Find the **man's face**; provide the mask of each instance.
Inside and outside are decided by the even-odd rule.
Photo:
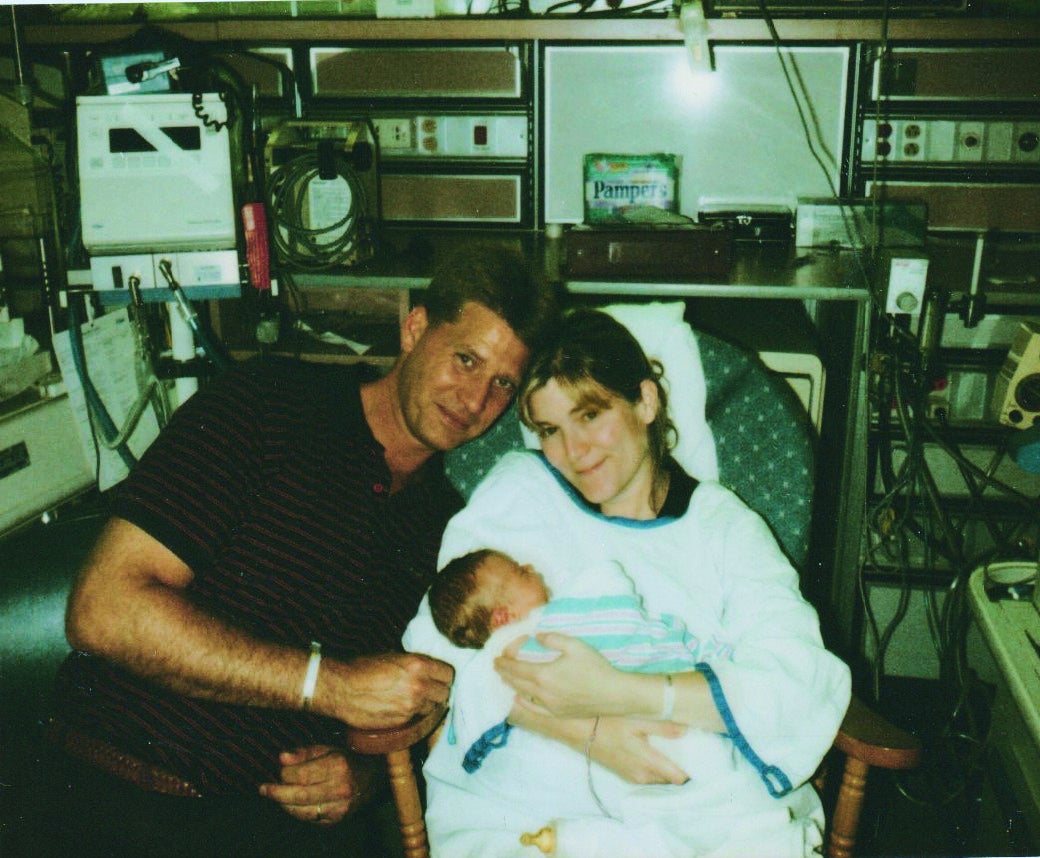
[[[430,326],[424,307],[416,307],[406,320],[402,335],[402,359],[399,368],[399,395],[404,422],[409,433],[430,450],[444,451],[453,448],[485,432],[512,400],[529,355],[527,348],[502,318],[481,304],[467,301],[457,321]]]

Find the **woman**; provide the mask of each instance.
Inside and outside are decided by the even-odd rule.
[[[815,611],[799,595],[797,578],[763,521],[720,484],[692,480],[668,454],[674,438],[660,372],[625,328],[603,313],[585,310],[569,314],[532,361],[518,401],[521,418],[538,436],[543,455],[527,452],[505,455],[445,531],[440,563],[476,548],[493,547],[542,570],[551,590],[591,563],[614,560],[630,574],[650,611],[673,614],[711,644],[718,657],[672,677],[618,672],[589,646],[558,635],[540,639],[563,654],[551,664],[533,665],[514,658],[516,644],[494,666],[517,694],[508,725],[485,733],[485,741],[467,749],[454,742],[451,727],[434,748],[425,768],[429,802],[427,821],[435,856],[537,855],[536,847],[519,845],[518,835],[551,824],[556,854],[565,858],[618,858],[622,856],[805,856],[821,841],[822,813],[808,779],[830,745],[849,701],[849,670],[822,647]],[[488,680],[480,659],[446,651],[431,630],[425,601],[405,637],[406,647],[448,658],[456,666],[453,718],[466,718],[466,702]],[[641,813],[614,812],[600,794],[620,795],[619,779],[649,784],[639,798]],[[678,755],[666,740],[684,734],[700,751]]]

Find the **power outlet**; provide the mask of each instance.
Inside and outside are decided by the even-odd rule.
[[[886,313],[892,314],[921,315],[924,297],[929,260],[921,257],[892,257],[889,262],[886,298]]]
[[[864,119],[861,150],[864,161],[883,160],[892,163],[918,162],[923,164],[962,163],[1004,164],[1040,162],[1040,127],[1035,120],[1011,121],[980,119],[953,120],[945,119],[895,119],[879,121]]]
[[[409,150],[415,148],[415,124],[413,119],[405,118],[375,118],[373,122],[381,150]]]
[[[418,115],[403,119],[382,118],[373,120],[381,143],[381,154],[388,158],[463,158],[516,159],[528,157],[527,117],[521,114],[502,114],[480,115],[460,114]]]

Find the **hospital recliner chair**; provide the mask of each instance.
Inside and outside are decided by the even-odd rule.
[[[807,416],[784,381],[768,371],[755,356],[723,340],[699,332],[694,334],[704,378],[704,413],[715,444],[720,480],[763,516],[797,569],[803,567],[808,554],[814,483],[814,435]],[[834,797],[827,809],[826,854],[830,858],[852,857],[870,768],[897,770],[917,767],[921,757],[918,737],[897,728],[853,697],[831,752],[844,757],[842,780],[837,790],[826,790],[823,766],[815,782],[824,798]],[[348,730],[349,745],[355,752],[387,755],[406,858],[425,858],[429,852],[419,792],[410,749],[436,729],[447,710],[441,709],[401,728],[378,731]],[[510,450],[523,448],[524,441],[514,407],[486,435],[447,455],[446,472],[465,498],[499,457]],[[676,391],[670,391],[674,406]]]

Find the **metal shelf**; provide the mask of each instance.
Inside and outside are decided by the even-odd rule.
[[[678,17],[537,17],[518,19],[488,16],[423,19],[297,18],[151,22],[183,37],[202,42],[216,42],[471,41],[530,40],[573,41],[682,41]],[[810,18],[777,19],[774,26],[784,42],[880,42],[884,35],[891,41],[985,42],[1019,42],[1040,40],[1040,18],[997,18],[953,17],[945,18],[902,18],[889,20],[886,28],[879,18]],[[142,27],[135,23],[80,22],[26,25],[22,32],[27,45],[54,46],[101,43],[128,38]],[[768,42],[772,40],[765,20],[752,18],[716,19],[707,20],[707,39],[719,42]],[[10,33],[0,33],[0,42],[8,42]]]

